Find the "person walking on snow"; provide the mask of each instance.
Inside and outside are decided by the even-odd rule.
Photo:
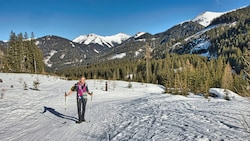
[[[90,93],[87,85],[85,81],[85,77],[82,76],[79,81],[80,82],[78,82],[73,86],[72,86],[70,90],[67,94],[65,92],[65,96],[69,96],[70,95],[75,91],[77,92],[76,99],[77,97],[77,106],[79,121],[78,119],[77,123],[85,122],[86,121],[84,115],[85,117],[85,112],[87,101],[87,95],[88,93],[91,97],[93,94],[94,93]]]

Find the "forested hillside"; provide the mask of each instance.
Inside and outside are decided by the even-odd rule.
[[[190,92],[197,94],[202,93],[208,96],[208,89],[214,87],[218,87],[232,90],[244,96],[250,96],[250,88],[249,84],[250,76],[250,69],[249,65],[250,59],[250,7],[246,7],[241,9],[229,12],[215,19],[211,22],[210,26],[205,27],[194,22],[187,22],[178,25],[164,32],[153,35],[147,33],[139,38],[132,37],[118,46],[110,49],[110,51],[98,56],[99,52],[95,51],[89,51],[92,47],[82,48],[79,43],[76,49],[73,43],[68,40],[53,36],[53,40],[48,36],[49,40],[37,41],[45,47],[42,48],[48,52],[46,57],[50,57],[51,61],[57,62],[57,68],[62,64],[70,63],[73,65],[54,70],[54,73],[72,79],[76,79],[80,76],[84,75],[89,79],[95,79],[122,80],[142,82],[155,83],[166,86],[166,92],[170,93],[186,95]],[[17,72],[40,73],[44,73],[44,56],[42,50],[38,47],[33,34],[29,38],[27,33],[23,34],[21,33],[17,35],[11,31],[8,47],[5,43],[0,43],[0,68],[2,72]],[[115,58],[110,58],[123,53],[127,57]],[[53,56],[50,53],[55,50],[62,53]],[[86,59],[93,59],[87,62]],[[69,48],[64,45],[69,44]],[[79,63],[84,64],[82,67]],[[63,52],[60,50],[68,50]]]
[[[43,54],[42,52],[35,43],[34,34],[32,33],[30,39],[27,33],[23,34],[21,33],[17,35],[13,32],[11,32],[9,41],[8,42],[8,47],[6,48],[2,47],[2,49],[6,53],[2,54],[1,61],[1,71],[4,72],[18,72],[37,73],[44,73],[44,69]]]
[[[250,60],[250,7],[245,8],[230,12],[214,20],[211,25],[202,31],[198,30],[200,33],[193,36],[187,35],[177,39],[166,40],[162,44],[158,44],[148,56],[146,50],[144,55],[140,60],[130,59],[124,59],[110,60],[105,62],[90,64],[87,66],[60,71],[58,74],[72,78],[76,78],[83,74],[90,79],[110,79],[129,80],[143,82],[157,83],[165,86],[168,93],[172,93],[186,95],[190,92],[194,92],[195,94],[204,93],[208,96],[208,89],[212,87],[219,87],[232,90],[244,96],[250,96],[249,77],[250,79],[249,71],[250,72],[249,64]],[[195,47],[200,44],[205,44],[206,43],[208,48],[202,48],[196,51]],[[205,56],[200,56],[203,53],[209,54]]]
[[[188,55],[166,54],[166,59],[154,59],[150,60],[142,59],[138,61],[134,60],[114,60],[103,63],[97,64],[91,64],[87,66],[83,67],[65,70],[58,72],[58,74],[73,79],[75,79],[84,74],[88,79],[99,79],[118,80],[122,80],[142,82],[157,83],[166,86],[166,92],[170,93],[186,95],[190,92],[199,93],[203,93],[208,94],[209,88],[214,87],[218,87],[233,90],[237,92],[242,95],[250,95],[247,91],[248,84],[245,78],[243,71],[237,74],[236,72],[232,71],[232,68],[225,57],[219,57],[216,59],[206,60],[208,58],[197,55]],[[249,66],[247,70],[249,71]]]

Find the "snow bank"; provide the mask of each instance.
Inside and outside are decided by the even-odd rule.
[[[210,94],[214,95],[218,98],[225,99],[227,97],[231,100],[241,100],[244,98],[235,93],[230,90],[227,89],[227,90],[219,88],[210,88],[209,91]]]

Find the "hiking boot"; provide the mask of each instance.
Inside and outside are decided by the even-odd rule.
[[[80,121],[76,121],[77,124],[81,123],[83,121],[78,120]]]

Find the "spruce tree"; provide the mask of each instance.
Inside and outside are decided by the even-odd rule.
[[[233,80],[232,69],[229,63],[227,63],[224,69],[224,72],[222,78],[222,85],[221,83],[222,88],[227,89],[228,89],[232,90],[233,88]]]
[[[16,72],[21,72],[40,73],[44,72],[43,54],[42,52],[35,43],[34,35],[33,33],[32,38],[31,40],[27,40],[28,36],[26,32],[25,37],[23,37],[22,33],[21,33],[16,36],[16,34],[12,31],[11,30],[9,42],[8,43],[7,54],[5,58],[5,64],[7,71]]]

